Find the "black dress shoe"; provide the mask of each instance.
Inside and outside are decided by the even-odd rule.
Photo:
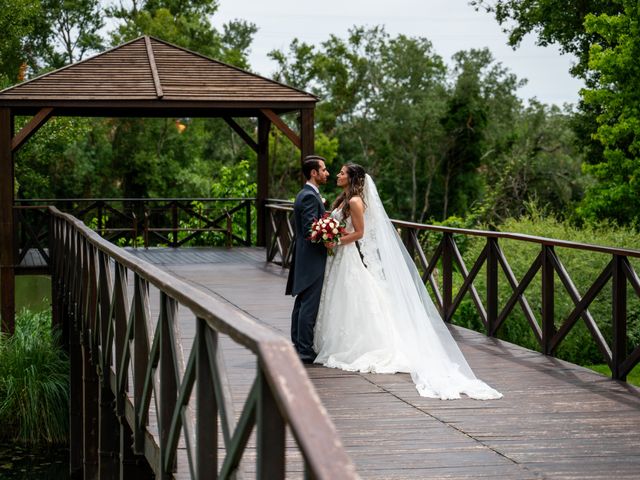
[[[299,357],[302,363],[305,364],[313,364],[315,359],[315,357]]]

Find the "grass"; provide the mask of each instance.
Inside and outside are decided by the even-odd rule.
[[[0,336],[0,423],[3,427],[0,431],[0,439],[22,442],[29,445],[60,443],[66,442],[68,435],[68,400],[69,396],[68,373],[69,363],[64,351],[58,346],[57,333],[51,331],[51,316],[49,312],[34,313],[24,310],[17,316],[15,334],[11,336],[4,335]]]
[[[627,377],[627,383],[637,386],[640,386],[640,365],[637,365],[629,374]],[[595,365],[586,365],[586,367],[611,378],[611,370],[607,364],[599,364]]]

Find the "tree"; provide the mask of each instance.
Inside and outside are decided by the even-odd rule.
[[[583,216],[592,220],[607,217],[623,224],[640,222],[640,66],[637,61],[640,54],[640,10],[637,1],[619,0],[612,3],[623,11],[615,15],[603,14],[591,14],[586,17],[585,26],[590,35],[597,36],[598,40],[590,49],[589,67],[598,77],[597,84],[582,91],[585,104],[593,107],[597,112],[597,129],[593,137],[603,146],[603,160],[585,166],[585,171],[593,175],[599,182],[589,190],[580,210]]]
[[[509,36],[509,44],[516,49],[527,34],[534,33],[537,37],[537,44],[544,47],[553,44],[558,45],[563,53],[572,53],[578,58],[578,62],[571,69],[572,74],[587,81],[590,79],[588,66],[590,46],[600,40],[595,33],[586,29],[584,23],[587,16],[603,14],[616,15],[622,11],[618,2],[595,0],[567,0],[563,1],[553,0],[524,1],[518,0],[471,0],[470,4],[493,14],[504,30]]]
[[[218,9],[218,0],[147,0],[145,1],[133,1],[129,9],[122,5],[108,9],[107,13],[120,24],[111,34],[112,43],[116,45],[145,34],[153,36],[213,58],[233,64],[241,68],[248,68],[248,51],[257,29],[255,25],[241,20],[232,21],[222,26],[222,32],[212,26],[210,19]]]
[[[41,3],[35,0],[0,0],[0,29],[2,33],[0,37],[0,86],[7,87],[14,83],[24,79],[24,64],[28,63],[33,54],[31,42],[37,21],[41,13]]]
[[[103,40],[99,33],[104,25],[104,14],[99,0],[45,0],[42,7],[46,13],[42,23],[49,41],[46,46],[40,45],[43,49],[42,56],[46,66],[56,68],[82,60],[86,54],[100,51],[103,47]]]

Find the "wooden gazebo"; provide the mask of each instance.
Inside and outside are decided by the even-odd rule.
[[[257,154],[257,177],[258,245],[265,245],[265,201],[268,196],[268,134],[272,124],[282,131],[300,150],[301,158],[314,152],[314,110],[317,98],[310,94],[148,36],[144,36],[82,61],[46,74],[0,92],[0,272],[2,331],[13,331],[15,310],[15,288],[14,173],[14,154],[48,119],[54,116],[143,117],[221,117]],[[235,121],[234,117],[257,117],[258,131],[255,139]],[[292,130],[281,119],[280,114],[299,111],[299,134]],[[33,117],[21,131],[14,133],[15,115]]]

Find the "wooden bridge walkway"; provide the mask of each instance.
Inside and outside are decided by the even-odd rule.
[[[362,478],[411,479],[443,478],[582,479],[639,478],[640,468],[640,390],[621,382],[617,382],[586,369],[461,328],[450,327],[476,374],[503,393],[504,399],[484,402],[467,399],[443,401],[419,397],[408,374],[382,375],[352,373],[308,365],[307,372],[315,386]],[[293,298],[283,295],[287,271],[265,261],[265,250],[257,248],[235,248],[231,250],[211,249],[128,249],[130,253],[151,263],[242,310],[287,338]],[[255,356],[237,344],[222,341],[223,349],[236,410],[240,411],[255,374]],[[186,315],[180,325],[186,357],[196,331],[192,315]],[[302,460],[292,446],[287,466],[287,477],[302,477]],[[247,473],[251,473],[251,462],[247,462]]]

